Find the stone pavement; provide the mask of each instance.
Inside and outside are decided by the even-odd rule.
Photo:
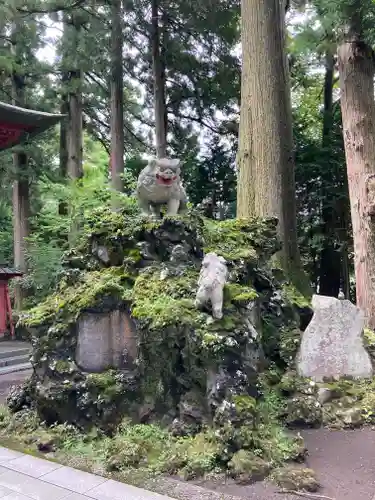
[[[0,447],[0,500],[7,500],[118,500],[171,500],[170,497],[161,495],[92,474],[67,467],[48,461],[5,448]]]

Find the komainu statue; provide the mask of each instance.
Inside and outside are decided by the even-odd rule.
[[[199,278],[195,304],[197,308],[201,308],[209,302],[211,302],[213,319],[221,319],[223,316],[222,310],[223,302],[223,296],[224,286],[228,275],[228,271],[225,259],[215,253],[207,253],[203,260]]]
[[[187,200],[186,193],[181,183],[180,174],[180,160],[174,159],[163,158],[161,159],[151,159],[148,164],[139,174],[136,192],[139,204],[144,214],[160,218],[161,206],[167,204],[167,215],[176,215],[186,209],[187,205]]]

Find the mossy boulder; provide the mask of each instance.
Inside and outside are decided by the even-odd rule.
[[[273,479],[280,488],[286,492],[300,491],[309,492],[318,492],[320,485],[315,473],[312,469],[300,467],[286,466],[288,467],[280,468],[273,473]]]
[[[321,383],[317,383],[307,378],[300,377],[293,371],[287,371],[281,378],[272,380],[271,384],[275,393],[279,394],[280,400],[278,411],[279,418],[289,427],[300,427],[304,428],[325,426],[334,429],[351,429],[367,425],[375,425],[375,379],[356,379],[348,377],[337,380],[326,380]]]
[[[252,452],[247,450],[241,449],[233,455],[228,464],[230,474],[238,483],[249,483],[260,479],[264,479],[269,473],[272,466],[263,459]]]
[[[111,435],[125,416],[136,422],[162,424],[175,439],[197,439],[195,451],[202,439],[212,447],[212,453],[193,456],[191,442],[185,454],[186,461],[175,469],[188,477],[225,465],[242,450],[259,458],[258,464],[269,464],[273,467],[298,454],[299,446],[279,428],[276,416],[270,417],[264,409],[264,389],[259,372],[274,364],[281,373],[292,363],[301,336],[299,312],[285,291],[289,285],[279,269],[273,267],[272,256],[281,248],[276,235],[276,219],[212,221],[194,213],[156,221],[126,211],[114,213],[107,209],[92,213],[78,246],[64,255],[64,268],[57,290],[44,302],[21,317],[18,323],[32,335],[34,375],[27,390],[28,402],[47,423],[68,422],[83,428],[95,425]],[[136,358],[134,363],[115,366],[101,373],[87,373],[81,369],[77,360],[77,346],[80,336],[80,317],[89,314],[108,314],[120,310],[126,312],[135,326]],[[229,271],[224,297],[223,319],[212,321],[210,310],[199,311],[195,308],[194,301],[203,254],[212,250],[226,258]],[[142,461],[139,444],[126,451],[113,448],[108,466],[114,470]],[[215,438],[207,438],[208,428],[213,428]],[[240,467],[235,459],[230,467]]]

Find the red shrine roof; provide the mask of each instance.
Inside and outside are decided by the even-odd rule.
[[[0,264],[0,281],[6,279],[6,280],[11,279],[15,277],[19,277],[23,275],[23,273],[13,268],[8,267],[4,264]]]
[[[51,127],[60,121],[65,116],[60,114],[53,114],[36,111],[11,105],[6,103],[0,102],[0,151],[4,150],[21,143]]]

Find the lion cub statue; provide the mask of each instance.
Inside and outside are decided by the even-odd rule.
[[[209,302],[211,302],[212,310],[212,317],[215,319],[220,319],[223,317],[222,308],[223,304],[224,288],[228,275],[228,271],[225,259],[212,252],[206,254],[203,260],[198,283],[198,290],[196,296],[195,304],[197,308],[203,308],[203,306]]]
[[[141,210],[146,215],[152,215],[159,219],[161,215],[161,207],[167,204],[167,215],[176,215],[187,209],[187,198],[186,193],[181,183],[180,174],[180,160],[176,159],[160,158],[162,159],[153,159],[149,160],[148,164],[139,174],[136,193]]]

